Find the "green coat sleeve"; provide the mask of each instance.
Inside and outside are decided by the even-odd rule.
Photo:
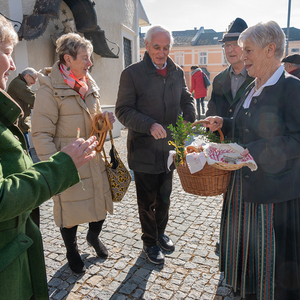
[[[20,173],[8,175],[5,179],[2,175],[2,168],[0,163],[0,222],[2,222],[15,217],[26,211],[29,211],[37,207],[57,193],[61,192],[79,182],[80,180],[77,170],[70,156],[62,152],[58,152],[47,161],[38,163],[33,165],[28,169]]]

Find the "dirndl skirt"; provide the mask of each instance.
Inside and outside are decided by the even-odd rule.
[[[240,291],[242,297],[245,298],[246,294],[256,294],[256,299],[267,300],[300,300],[300,198],[284,202],[267,204],[248,203],[243,201],[242,178],[242,169],[234,172],[231,178],[228,190],[225,196],[224,201],[221,219],[220,234],[220,271],[224,272],[225,282],[232,287],[235,292]]]

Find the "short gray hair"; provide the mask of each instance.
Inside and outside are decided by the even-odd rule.
[[[283,57],[286,39],[286,37],[283,31],[278,24],[274,21],[269,21],[265,23],[261,22],[255,25],[250,27],[242,32],[237,43],[241,45],[247,40],[251,41],[262,49],[272,42],[276,45],[275,58],[280,59]]]
[[[164,28],[163,27],[159,25],[154,25],[156,26],[152,26],[147,32],[145,36],[145,42],[146,42],[150,43],[152,39],[152,35],[158,32],[167,33],[169,35],[170,41],[170,47],[172,47],[174,40],[172,34],[168,29]]]
[[[24,69],[21,73],[21,74],[23,77],[27,74],[28,74],[33,77],[37,76],[37,71],[33,68],[27,67],[29,68]]]
[[[88,40],[85,38],[76,33],[69,33],[63,35],[57,39],[56,44],[57,48],[56,49],[57,54],[58,52],[59,59],[59,63],[61,64],[65,64],[64,54],[68,54],[69,55],[75,60],[77,59],[77,55],[80,49],[80,48],[84,48],[88,50],[92,55],[93,51],[93,46],[90,40]]]
[[[298,69],[299,67],[300,69],[300,64],[296,64],[292,63],[291,64],[293,67]]]

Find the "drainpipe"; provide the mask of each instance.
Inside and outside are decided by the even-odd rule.
[[[288,56],[288,52],[289,40],[289,34],[290,20],[290,16],[291,4],[291,0],[289,0],[288,7],[288,14],[287,27],[287,31],[286,40],[287,38],[286,45],[286,52],[285,56]]]

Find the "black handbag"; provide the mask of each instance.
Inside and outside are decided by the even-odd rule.
[[[203,73],[204,85],[207,90],[208,88],[211,84],[210,80],[208,78],[205,73]]]
[[[113,142],[113,138],[111,130],[109,130],[111,144],[111,148],[109,153],[110,159],[110,164],[108,161],[103,147],[102,153],[104,154],[106,170],[108,178],[110,185],[112,196],[112,200],[115,202],[120,202],[124,196],[127,190],[132,179],[130,173],[125,166],[122,161],[117,151],[114,146]]]

